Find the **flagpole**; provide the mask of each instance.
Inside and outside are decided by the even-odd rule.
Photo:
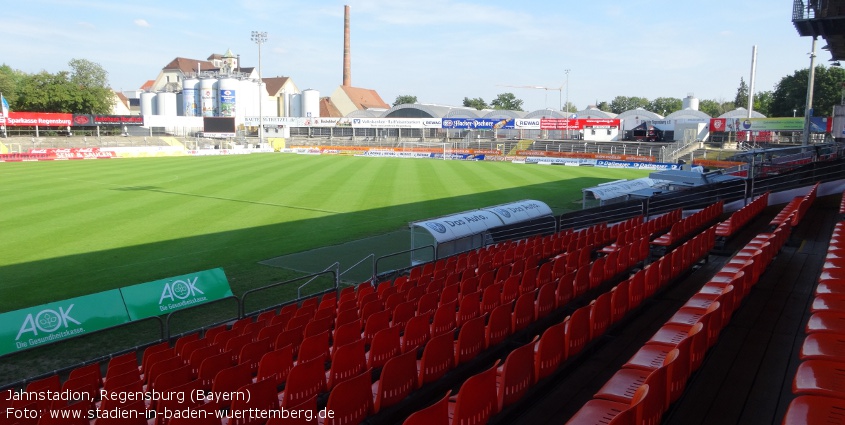
[[[0,92],[0,111],[2,111],[3,119],[3,137],[8,138],[7,130],[8,124],[8,113],[7,102],[3,96],[2,92]]]

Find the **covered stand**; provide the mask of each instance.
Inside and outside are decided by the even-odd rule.
[[[496,233],[507,229],[534,224],[539,221],[545,223],[535,233],[540,233],[545,230],[554,231],[554,220],[550,206],[541,201],[533,200],[524,200],[514,202],[411,223],[410,225],[413,251],[411,257],[412,265],[435,260],[431,256],[431,250],[421,249],[433,245],[436,258],[442,258],[481,247],[497,242]]]

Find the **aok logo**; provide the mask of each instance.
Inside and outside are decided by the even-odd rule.
[[[25,318],[16,337],[16,341],[19,340],[24,333],[32,333],[32,336],[38,336],[39,332],[48,333],[54,332],[63,327],[68,328],[70,323],[81,325],[81,323],[69,316],[74,304],[70,304],[66,310],[60,307],[56,310],[52,309],[44,309],[34,315],[30,313]]]
[[[160,306],[166,299],[173,303],[177,300],[185,300],[186,298],[195,296],[198,294],[204,295],[203,291],[196,287],[198,277],[195,276],[193,279],[179,280],[166,283],[162,291],[159,302]]]

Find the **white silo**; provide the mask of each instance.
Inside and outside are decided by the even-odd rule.
[[[293,93],[288,96],[289,108],[289,116],[294,117],[303,117],[302,108],[302,95],[299,93]]]
[[[178,111],[177,102],[177,94],[170,92],[161,92],[156,95],[156,103],[157,115],[168,116],[177,116]]]
[[[221,78],[218,82],[218,86],[219,98],[218,102],[219,110],[219,115],[225,117],[235,117],[237,112],[237,94],[240,88],[240,81],[234,78]]]
[[[190,117],[200,116],[200,98],[199,96],[200,80],[193,78],[188,78],[183,80],[182,101],[182,115]]]
[[[142,92],[140,95],[140,107],[141,115],[156,115],[155,103],[157,94],[153,92]]]
[[[218,115],[218,83],[216,78],[205,78],[200,81],[200,112],[201,116],[213,117]]]
[[[302,110],[303,116],[312,118],[316,117],[320,117],[319,98],[319,91],[311,89],[307,89],[302,92]]]
[[[689,93],[687,97],[682,100],[682,109],[699,110],[699,99],[695,97],[692,93]]]
[[[258,116],[258,112],[256,100],[257,94],[257,88],[254,81],[247,79],[240,81],[241,86],[241,90],[238,94],[237,102],[238,114],[240,116]]]

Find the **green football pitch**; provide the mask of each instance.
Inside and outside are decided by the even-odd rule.
[[[236,295],[252,288],[314,272],[341,259],[349,264],[379,249],[387,249],[379,235],[391,234],[401,239],[396,246],[410,248],[410,240],[403,242],[409,222],[523,199],[536,199],[546,202],[556,214],[580,208],[581,189],[611,180],[645,177],[646,171],[581,167],[544,166],[504,163],[267,154],[235,156],[154,158],[144,159],[11,163],[0,165],[0,312],[222,266]]]

